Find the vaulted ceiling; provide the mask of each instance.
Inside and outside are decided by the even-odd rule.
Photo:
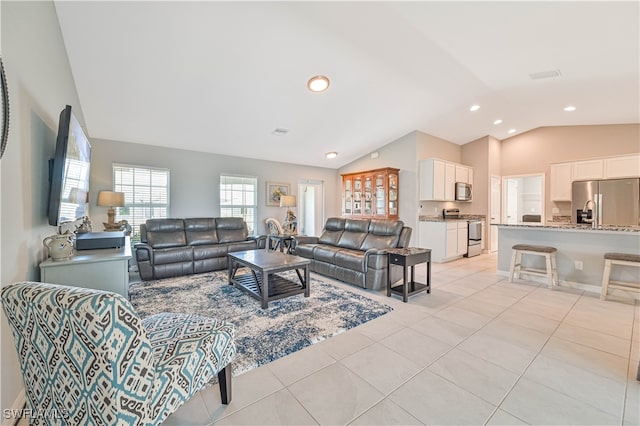
[[[461,145],[488,134],[503,139],[540,126],[632,123],[640,122],[640,3],[636,2],[280,2],[55,1],[59,21],[89,135],[97,138],[325,167],[338,168],[416,129]],[[306,87],[307,80],[318,73],[331,78],[329,90],[312,94]],[[535,80],[530,74],[559,70],[560,76]],[[327,160],[324,153],[337,150],[338,158]],[[272,134],[278,128],[289,130],[285,135]],[[570,104],[577,108],[571,113],[562,109]],[[481,107],[473,113],[468,110],[474,103]]]

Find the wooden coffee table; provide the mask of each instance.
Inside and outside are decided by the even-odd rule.
[[[229,283],[244,290],[253,297],[261,301],[261,307],[267,310],[269,301],[275,300],[294,295],[304,293],[305,298],[310,296],[310,279],[309,268],[310,260],[288,254],[260,249],[255,250],[228,253],[228,271]],[[287,278],[276,273],[295,270],[298,281]],[[242,267],[249,268],[250,272],[238,275],[238,270]],[[300,271],[304,269],[304,277]]]

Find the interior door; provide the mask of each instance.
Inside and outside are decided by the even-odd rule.
[[[324,185],[322,181],[317,181],[301,180],[298,186],[299,213],[298,222],[298,235],[318,236],[321,232],[324,224]]]

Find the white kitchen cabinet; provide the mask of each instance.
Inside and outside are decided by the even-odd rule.
[[[604,167],[605,173],[605,178],[617,178],[640,177],[640,154],[634,155],[606,158]]]
[[[457,250],[456,254],[459,256],[463,256],[467,253],[468,245],[468,224],[465,220],[456,222],[457,226]]]
[[[599,179],[604,178],[604,159],[592,159],[594,160],[589,160],[573,162],[572,181],[580,180]]]
[[[455,201],[455,164],[451,163],[445,163],[445,177],[444,182],[445,184],[444,189],[445,187],[444,201]]]
[[[467,166],[457,164],[438,159],[426,159],[419,161],[419,186],[420,200],[431,201],[455,201],[455,182],[460,182],[472,183],[473,175],[473,169]]]
[[[466,221],[421,221],[418,226],[419,234],[419,243],[420,247],[428,248],[432,250],[430,259],[434,262],[445,262],[457,259],[466,254],[467,246],[468,227]]]
[[[550,199],[553,201],[571,201],[572,182],[573,164],[571,163],[550,164]]]

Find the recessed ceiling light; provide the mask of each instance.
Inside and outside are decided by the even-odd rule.
[[[332,159],[337,157],[338,153],[334,151],[330,152],[327,152],[325,155],[327,159]]]
[[[512,134],[516,132],[516,129],[511,128],[513,129],[508,130],[508,134]]]
[[[495,125],[501,124],[504,121],[501,119],[497,119],[492,123]]]
[[[289,131],[288,129],[284,128],[277,128],[271,133],[274,135],[278,136],[282,136],[288,133]]]
[[[564,107],[564,111],[568,112],[572,112],[576,110],[576,107],[571,105]]]
[[[471,106],[469,110],[472,112],[474,112],[480,109],[480,106],[476,104],[475,104]]]
[[[330,82],[329,78],[320,74],[309,79],[307,85],[309,90],[313,92],[322,92],[328,89]]]

